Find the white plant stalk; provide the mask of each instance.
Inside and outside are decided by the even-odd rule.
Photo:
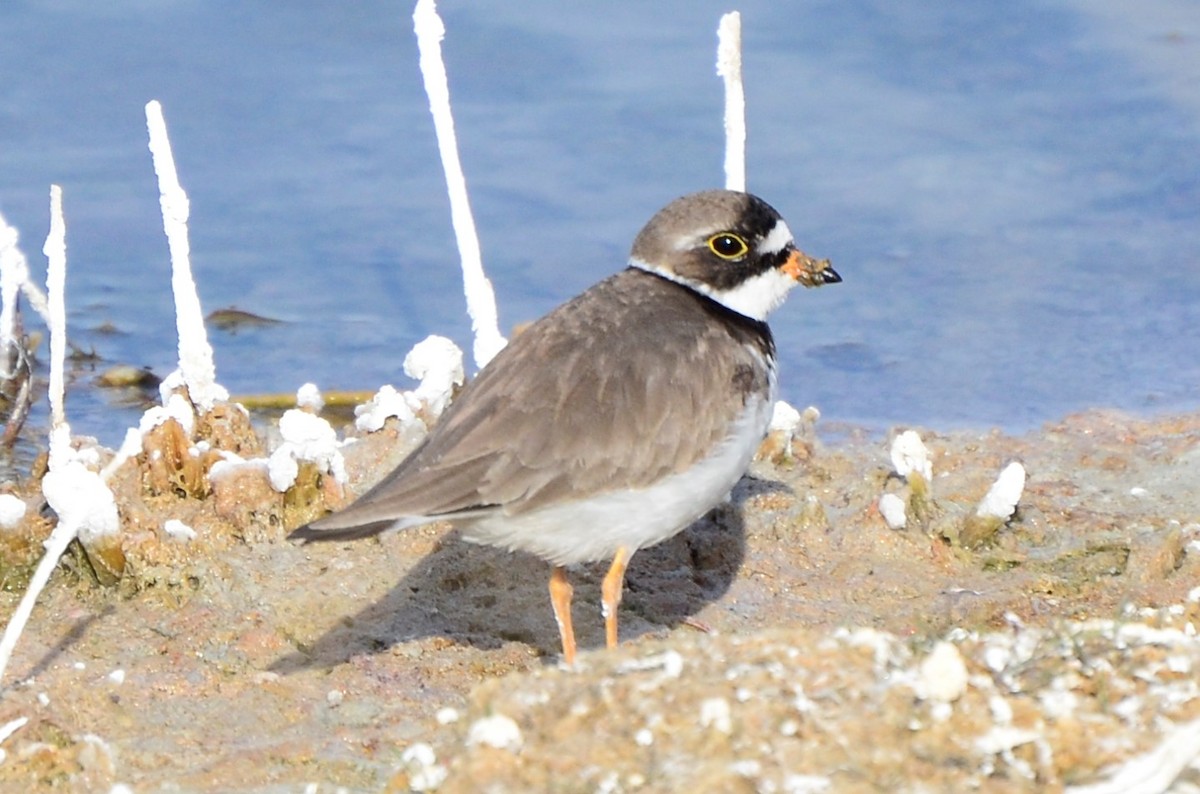
[[[212,348],[208,342],[201,306],[190,266],[190,249],[187,224],[190,210],[188,198],[179,182],[160,102],[151,100],[145,107],[149,137],[149,146],[158,178],[164,229],[168,242],[172,266],[172,286],[176,310],[179,365],[192,402],[202,411],[209,411],[216,402],[227,399],[229,394],[216,383]]]
[[[52,428],[65,424],[65,390],[64,371],[66,339],[65,281],[66,269],[65,222],[63,216],[61,187],[52,184],[50,194],[50,230],[42,252],[47,256],[47,284],[49,316],[51,369],[49,383],[49,396]]]
[[[43,480],[43,490],[52,508],[58,513],[59,522],[45,543],[45,554],[35,570],[26,592],[0,638],[0,681],[17,643],[36,601],[69,544],[83,530],[93,537],[119,530],[117,510],[111,493],[95,473],[87,470],[76,458],[70,440],[70,429],[65,419],[64,384],[66,333],[65,290],[66,266],[65,223],[63,217],[61,188],[55,184],[51,189],[51,216],[50,231],[43,250],[48,259],[47,284],[51,358],[49,398],[51,403],[52,427],[50,439],[49,470]]]
[[[49,312],[46,296],[30,279],[27,259],[18,247],[19,235],[17,229],[9,225],[0,214],[0,354],[7,346],[20,344],[20,340],[16,339],[17,300],[20,293],[24,292],[31,306],[48,324]],[[9,378],[16,374],[8,369],[8,358],[0,355],[0,377]]]
[[[494,290],[483,270],[479,240],[470,207],[464,174],[459,157],[450,100],[447,76],[442,56],[441,42],[445,35],[445,27],[437,12],[434,0],[418,0],[413,17],[420,55],[419,62],[434,121],[436,134],[450,201],[453,226],[460,254],[466,301],[474,335],[473,356],[477,367],[482,368],[508,343],[500,333]]]
[[[725,106],[724,121],[726,140],[725,163],[726,189],[745,192],[746,188],[746,167],[745,158],[746,142],[745,97],[742,75],[741,28],[740,12],[733,11],[722,16],[718,30],[717,74],[723,78],[725,91]]]
[[[60,558],[76,535],[77,527],[61,522],[55,528],[45,543],[45,553],[31,578],[25,594],[11,617],[0,640],[0,683],[2,681],[13,651],[31,615],[35,602],[48,581]]]
[[[5,354],[10,346],[19,344],[16,334],[17,301],[22,284],[29,279],[27,261],[17,246],[19,237],[16,229],[8,225],[5,219],[0,214],[0,377],[11,378],[17,370],[9,368],[9,357]]]

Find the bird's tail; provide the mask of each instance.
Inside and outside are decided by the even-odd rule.
[[[393,527],[398,523],[394,520],[385,520],[350,526],[339,526],[324,528],[320,525],[327,519],[319,519],[298,528],[289,534],[287,539],[304,543],[322,541],[336,541],[355,540],[379,534]]]

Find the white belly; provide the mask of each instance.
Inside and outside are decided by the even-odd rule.
[[[558,566],[610,559],[622,545],[632,551],[658,543],[677,534],[722,500],[745,472],[766,431],[774,401],[773,396],[765,400],[751,400],[723,443],[709,456],[685,471],[666,477],[642,489],[611,492],[550,507],[524,515],[510,516],[498,513],[459,524],[465,539],[473,542],[532,553]]]

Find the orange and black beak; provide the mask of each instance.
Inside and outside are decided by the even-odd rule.
[[[805,287],[817,287],[842,281],[841,276],[833,269],[829,260],[817,260],[805,254],[797,249],[793,249],[781,269],[786,274],[790,276]]]

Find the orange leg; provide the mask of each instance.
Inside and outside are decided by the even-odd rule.
[[[571,613],[571,603],[573,595],[573,588],[567,578],[565,568],[557,566],[553,569],[549,584],[550,596],[562,643],[564,661],[569,667],[574,665],[576,653],[576,646]]]
[[[606,644],[608,648],[616,648],[618,641],[618,608],[621,601],[625,572],[632,554],[628,547],[619,547],[610,567],[602,582],[602,611],[605,619],[606,633]]]

